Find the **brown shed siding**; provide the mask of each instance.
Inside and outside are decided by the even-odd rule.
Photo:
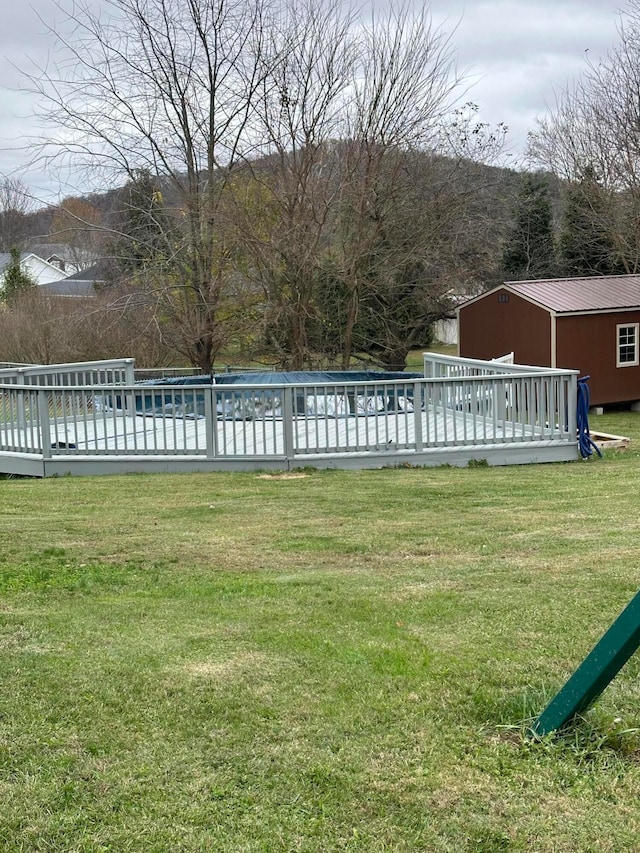
[[[516,363],[540,366],[551,366],[551,316],[549,312],[506,290],[499,289],[478,300],[461,307],[459,314],[459,351],[461,356],[470,358],[487,359],[495,358],[514,351]],[[572,367],[558,362],[558,366]]]
[[[581,375],[590,375],[589,386],[592,405],[602,405],[640,400],[640,366],[617,367],[617,326],[640,323],[640,311],[621,312],[557,317],[557,367],[578,369]]]

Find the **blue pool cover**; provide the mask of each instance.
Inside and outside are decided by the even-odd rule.
[[[282,386],[296,384],[308,386],[296,391],[295,410],[297,415],[321,414],[334,417],[371,414],[375,411],[413,408],[413,379],[424,378],[421,373],[361,371],[291,371],[287,372],[255,372],[176,377],[147,380],[137,383],[141,391],[135,393],[135,409],[138,414],[163,414],[178,417],[200,418],[204,416],[204,395],[196,390],[203,386],[221,387],[216,394],[216,415],[226,419],[250,419],[282,416],[282,395],[265,389],[232,389],[227,386],[269,385]],[[386,383],[395,380],[406,380],[409,384],[406,388],[401,385],[387,389],[352,387],[360,383]],[[106,408],[122,409],[124,402],[120,394],[106,396],[99,402]],[[349,384],[349,389],[340,389],[340,383]],[[193,387],[193,391],[177,391],[181,388]],[[333,386],[323,393],[323,385]],[[309,386],[321,386],[316,391]],[[175,391],[161,390],[176,387]]]

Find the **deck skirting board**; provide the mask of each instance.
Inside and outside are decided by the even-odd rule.
[[[289,459],[282,457],[264,457],[208,458],[204,456],[119,456],[115,455],[97,456],[60,455],[44,460],[40,458],[24,460],[24,467],[19,470],[17,465],[11,473],[43,477],[73,475],[73,476],[133,473],[168,473],[246,471],[287,471],[306,467],[322,469],[339,469],[352,470],[391,467],[434,467],[448,465],[460,468],[477,462],[493,466],[576,461],[579,457],[577,443],[539,441],[528,444],[507,444],[467,447],[435,448],[423,451],[365,452],[326,454],[306,454]]]

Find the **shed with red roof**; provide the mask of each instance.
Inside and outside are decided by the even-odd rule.
[[[550,367],[577,369],[582,376],[588,375],[592,406],[640,402],[640,275],[615,276],[508,282],[469,300],[458,308],[459,355],[467,358],[492,359],[513,351],[516,363]]]

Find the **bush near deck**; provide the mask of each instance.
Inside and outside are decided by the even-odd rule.
[[[566,737],[531,745],[523,735],[527,726],[637,589],[639,555],[638,441],[625,452],[608,452],[603,460],[522,468],[420,469],[280,474],[155,475],[1,482],[0,539],[0,846],[3,851],[392,851],[635,851],[640,837],[640,662],[634,657],[582,722]],[[637,414],[594,418],[595,429],[640,437]]]

